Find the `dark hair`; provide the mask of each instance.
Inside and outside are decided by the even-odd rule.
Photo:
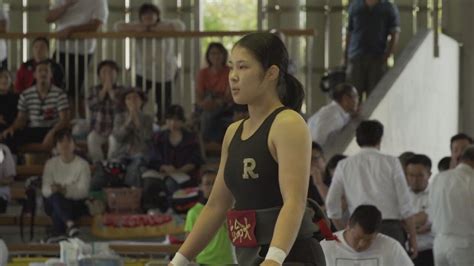
[[[464,133],[460,133],[453,136],[450,141],[450,149],[452,149],[452,146],[455,141],[462,140],[466,140],[471,144],[473,144],[473,139],[468,135]]]
[[[283,105],[298,112],[300,111],[305,95],[303,85],[292,75],[288,73],[289,57],[286,47],[280,38],[273,34],[265,32],[247,34],[234,45],[234,48],[238,46],[245,48],[259,61],[265,71],[273,65],[278,66],[280,73],[277,88],[278,95]]]
[[[332,180],[332,176],[330,172],[335,169],[340,161],[348,157],[342,154],[334,154],[329,160],[326,165],[323,178],[324,183],[328,186],[331,184]]]
[[[316,142],[313,141],[312,144],[312,149],[313,149],[317,150],[320,154],[324,156],[324,152],[322,146]]]
[[[104,60],[100,62],[97,67],[97,75],[99,76],[101,69],[106,66],[110,67],[116,71],[118,73],[120,70],[120,66],[115,61],[111,60]]]
[[[74,137],[73,137],[71,128],[67,127],[65,127],[55,132],[54,137],[54,143],[55,145],[62,140],[66,138],[75,142]]]
[[[365,120],[360,123],[356,130],[356,138],[357,144],[361,147],[367,146],[372,147],[378,145],[381,141],[383,134],[384,130],[384,126],[379,121],[375,120]]]
[[[372,234],[379,231],[380,226],[382,219],[382,215],[380,211],[376,206],[370,205],[359,205],[354,211],[351,216],[349,220],[349,227],[355,227],[353,226],[358,225],[363,229],[364,233],[368,234]]]
[[[160,13],[160,9],[155,5],[151,3],[145,3],[141,5],[138,12],[139,16],[139,20],[141,21],[141,16],[146,13],[148,12],[152,12],[158,15],[158,21],[159,19]]]
[[[143,102],[142,108],[143,106],[147,100],[147,98],[145,94],[141,89],[134,87],[129,87],[122,92],[121,95],[118,107],[123,110],[126,110],[126,106],[125,101],[128,94],[133,93],[137,93],[142,100]]]
[[[445,156],[447,157],[443,157],[438,163],[437,167],[439,172],[445,171],[450,169],[451,157],[449,156]]]
[[[465,148],[460,158],[461,161],[474,161],[474,145],[469,145],[469,146]]]
[[[8,78],[10,85],[10,89],[14,88],[13,87],[13,79],[10,71],[6,68],[0,68],[0,75],[1,75],[5,74]]]
[[[49,51],[50,46],[49,45],[49,41],[46,37],[40,36],[41,37],[37,37],[33,40],[32,45],[33,47],[35,43],[38,42],[44,42],[46,45]]]
[[[403,167],[404,168],[405,168],[407,164],[407,160],[412,157],[412,156],[416,154],[415,153],[410,151],[405,151],[407,152],[404,152],[398,156],[398,158],[400,162]]]
[[[184,110],[182,106],[178,105],[170,105],[166,111],[165,116],[166,119],[177,119],[184,122],[185,120]]]
[[[208,66],[210,66],[212,65],[210,61],[210,50],[213,48],[218,49],[224,56],[223,65],[226,65],[228,58],[228,53],[226,49],[223,45],[222,43],[216,42],[212,42],[208,45],[205,56]]]
[[[418,164],[422,165],[426,167],[428,171],[431,171],[432,163],[431,159],[427,156],[423,154],[415,154],[406,160],[406,162],[405,166],[407,166],[411,164]]]
[[[342,100],[344,96],[349,96],[351,97],[355,89],[355,88],[352,84],[346,83],[342,83],[337,85],[330,91],[331,97],[331,98],[337,102],[343,101]]]

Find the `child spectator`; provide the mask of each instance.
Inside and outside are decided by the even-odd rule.
[[[110,138],[113,128],[114,117],[117,113],[118,101],[120,92],[123,91],[123,87],[116,84],[117,80],[117,76],[120,69],[117,63],[111,60],[105,60],[100,62],[97,68],[97,74],[100,80],[100,84],[91,89],[91,93],[88,99],[88,106],[91,116],[90,126],[91,130],[87,138],[87,142],[89,154],[93,162],[102,161],[104,157],[102,146],[104,143],[108,142],[108,153],[107,158],[110,158],[114,151],[115,147],[111,137]]]
[[[12,183],[16,174],[16,168],[14,160],[10,151],[8,147],[0,143],[0,213],[5,213],[10,197],[10,187],[9,187]]]
[[[91,175],[90,167],[85,160],[74,154],[75,142],[70,129],[65,128],[56,132],[54,137],[55,145],[59,155],[48,160],[44,169],[42,187],[42,194],[44,198],[45,206],[45,212],[52,218],[53,224],[53,235],[47,242],[55,242],[63,239],[65,234],[69,237],[74,237],[78,235],[79,231],[74,221],[87,213],[87,208],[84,201],[88,197]]]
[[[235,264],[232,245],[229,239],[225,223],[218,229],[218,231],[214,237],[209,243],[206,248],[199,253],[196,258],[196,262],[199,264],[212,265],[224,265]],[[200,189],[202,193],[202,197],[199,203],[189,210],[186,217],[185,230],[187,233],[191,232],[194,225],[209,197],[217,174],[216,171],[208,170],[203,173],[201,180]]]

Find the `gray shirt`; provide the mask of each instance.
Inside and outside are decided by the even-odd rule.
[[[112,133],[117,142],[117,149],[112,156],[112,158],[119,159],[125,157],[140,155],[147,155],[152,143],[153,128],[153,118],[150,116],[142,112],[139,116],[140,123],[140,127],[136,127],[133,123],[126,124],[129,115],[127,111],[117,115],[114,120],[114,127]]]
[[[0,179],[10,177],[12,177],[16,175],[16,170],[15,163],[13,159],[12,155],[9,149],[6,145],[0,144]],[[10,198],[10,187],[8,186],[0,186],[0,198],[7,200]]]

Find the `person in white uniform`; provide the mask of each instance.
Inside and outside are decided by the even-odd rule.
[[[374,205],[361,205],[354,210],[346,229],[335,233],[336,240],[325,240],[321,241],[321,246],[324,252],[327,266],[394,266],[398,265],[409,266],[414,265],[406,252],[403,248],[395,239],[379,233],[382,217],[381,213]]]
[[[352,116],[357,113],[359,102],[359,96],[357,90],[353,85],[347,83],[343,83],[336,86],[333,90],[331,94],[333,101],[320,109],[308,119],[308,125],[310,129],[312,141],[324,146],[329,139],[331,138],[346,125],[350,122]]]
[[[428,216],[430,207],[429,194],[429,181],[431,173],[432,162],[428,156],[421,154],[414,154],[405,162],[407,179],[410,190],[410,195],[413,202],[415,214],[414,218],[417,235],[418,252],[418,257],[414,260],[415,266],[433,266],[434,264],[433,252],[432,251],[434,239],[434,235],[431,229],[431,223]]]
[[[435,233],[434,248],[433,247],[435,266],[459,266],[474,265],[474,145],[470,145],[465,149],[460,158],[460,163],[453,169],[440,173],[434,177],[430,185],[429,196],[431,203],[430,217],[432,221],[432,228]]]

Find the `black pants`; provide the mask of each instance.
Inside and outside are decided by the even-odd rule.
[[[348,80],[355,86],[359,93],[359,96],[362,100],[363,93],[365,92],[367,97],[368,97],[387,70],[387,66],[384,60],[383,56],[361,55],[351,59],[348,65],[347,72]]]
[[[0,62],[0,69],[7,69],[8,64],[8,60],[7,58],[3,60]]]
[[[83,200],[75,200],[67,199],[61,194],[57,193],[53,193],[50,197],[44,199],[44,205],[46,214],[52,218],[53,224],[53,230],[54,234],[64,234],[66,231],[66,221],[73,221],[87,214],[87,208]]]
[[[380,233],[381,233],[390,237],[391,237],[399,242],[405,250],[405,244],[407,241],[407,235],[402,225],[401,221],[397,220],[382,220],[382,222],[380,228]]]
[[[67,93],[70,98],[74,98],[76,94],[76,82],[77,84],[77,90],[81,96],[81,93],[84,80],[85,66],[85,55],[78,54],[78,72],[76,77],[76,55],[73,53],[65,54],[67,53],[59,52],[59,63],[63,68],[66,73],[67,70],[67,78],[66,82]],[[87,55],[89,65],[92,58],[92,53]],[[66,57],[68,57],[68,67],[66,67]],[[58,61],[56,58],[54,60]]]
[[[419,252],[417,258],[416,257],[413,261],[415,265],[416,266],[434,266],[434,260],[433,251],[431,248],[430,250],[426,250]]]
[[[45,137],[52,128],[46,127],[28,127],[23,129],[16,131],[12,137],[9,137],[3,140],[3,143],[9,147],[13,154],[16,154],[18,149],[22,145],[32,143],[42,143]]]
[[[164,115],[162,109],[163,109],[162,102],[162,89],[163,83],[157,81],[155,84],[156,91],[155,92],[155,102],[157,106],[157,112],[156,114],[159,122],[164,122]],[[172,82],[167,80],[164,84],[165,93],[164,106],[165,113],[172,101]],[[153,88],[153,82],[147,79],[145,84],[142,76],[138,75],[137,74],[136,79],[137,88],[138,87],[143,89],[147,92]]]
[[[8,201],[0,197],[0,214],[4,213],[6,212],[7,204],[8,206]]]

